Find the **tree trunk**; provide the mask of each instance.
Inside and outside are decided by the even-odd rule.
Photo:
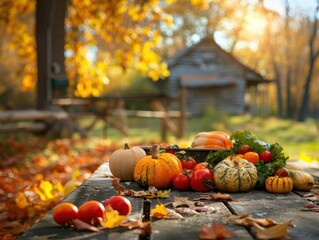
[[[310,51],[309,55],[309,70],[306,79],[302,101],[302,102],[298,118],[298,120],[304,122],[308,114],[308,108],[310,96],[310,89],[315,62],[318,57],[319,53],[319,49],[318,48],[316,52],[314,49],[315,42],[318,28],[318,21],[317,16],[319,12],[319,0],[317,0],[317,5],[316,10],[314,16],[314,20],[313,27],[309,43],[309,47]]]
[[[64,22],[66,7],[66,0],[37,0],[36,9],[36,33],[37,55],[37,67],[38,71],[37,88],[37,109],[44,109],[48,107],[52,98],[52,87],[51,83],[52,73],[56,73],[58,72],[65,75],[64,54]]]
[[[37,56],[37,71],[38,69],[37,78],[37,106],[36,104],[37,109],[44,109],[48,106],[48,102],[50,93],[49,88],[49,77],[51,62],[51,38],[50,19],[49,17],[52,4],[52,0],[37,0],[36,7],[36,34]]]

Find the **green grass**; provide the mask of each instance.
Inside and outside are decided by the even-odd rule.
[[[278,142],[284,149],[285,154],[291,159],[301,159],[307,161],[319,161],[319,133],[317,128],[313,119],[309,119],[304,123],[297,122],[290,120],[282,120],[274,117],[268,118],[263,118],[247,116],[228,116],[225,114],[206,114],[205,116],[199,117],[194,117],[187,120],[186,127],[183,139],[176,139],[171,133],[165,142],[185,147],[190,145],[195,134],[201,131],[206,131],[219,130],[224,131],[230,134],[236,130],[250,130],[258,138],[269,143],[273,143]],[[152,142],[164,142],[160,138],[161,123],[159,119],[149,118],[130,118],[126,121],[129,128],[129,137],[125,137],[117,130],[109,125],[106,129],[102,122],[97,124],[95,128],[91,131],[91,136],[101,138],[108,138],[114,141],[124,142],[141,142],[145,143]]]

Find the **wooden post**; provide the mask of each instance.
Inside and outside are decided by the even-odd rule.
[[[187,107],[186,103],[187,95],[187,90],[184,86],[180,91],[179,96],[179,102],[180,116],[178,120],[179,123],[178,126],[177,138],[182,138],[184,134],[186,118]]]

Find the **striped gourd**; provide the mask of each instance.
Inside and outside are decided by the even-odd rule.
[[[291,178],[289,177],[269,176],[271,177],[268,177],[265,183],[266,189],[268,192],[275,193],[280,193],[282,194],[291,192],[293,188],[293,182]]]
[[[140,160],[136,165],[134,171],[134,179],[136,183],[143,187],[154,186],[157,188],[167,188],[171,186],[171,182],[173,177],[178,174],[182,172],[182,166],[179,159],[174,155],[170,153],[163,153],[157,154],[157,147],[155,144],[152,149],[152,154],[145,157]]]
[[[247,191],[251,189],[256,185],[257,179],[257,170],[255,166],[251,163],[244,159],[239,160],[235,158],[227,159],[222,161],[215,166],[213,170],[214,183],[217,188],[218,189],[223,192],[243,192]]]

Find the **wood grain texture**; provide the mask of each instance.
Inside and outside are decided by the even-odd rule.
[[[198,239],[198,234],[201,230],[202,224],[211,224],[212,222],[225,223],[231,214],[241,215],[247,213],[253,217],[258,218],[269,218],[279,222],[283,222],[291,220],[295,227],[289,229],[289,237],[293,239],[318,239],[319,233],[318,223],[319,221],[319,214],[314,212],[303,212],[302,208],[309,203],[299,195],[293,192],[288,194],[271,194],[262,189],[241,193],[232,193],[233,201],[225,203],[206,200],[201,200],[212,207],[217,209],[218,211],[214,213],[203,213],[196,215],[183,215],[184,219],[151,219],[151,232],[150,239],[162,240],[177,239]],[[35,224],[23,235],[21,239],[109,239],[113,240],[130,239],[140,239],[135,230],[120,229],[120,228],[110,230],[104,229],[99,233],[80,231],[62,227],[53,222],[52,215],[52,210],[45,217]],[[81,186],[64,199],[64,202],[71,202],[78,206],[89,200],[97,200],[102,202],[113,195],[117,194],[112,185],[112,178],[108,177],[110,174],[107,161],[99,167]],[[182,192],[171,189],[170,197],[165,199],[151,199],[151,208],[153,208],[159,203],[168,204],[167,208],[173,208],[169,203],[173,201],[174,196],[179,197],[188,197],[189,201],[200,196],[201,193],[190,191]],[[233,232],[232,239],[257,239],[253,231],[249,231],[245,228],[229,222],[225,227]],[[132,204],[132,211],[130,217],[135,218],[141,217],[143,202],[143,198],[138,198],[128,197]],[[129,189],[138,190],[142,190],[135,182],[122,182],[122,185]]]

